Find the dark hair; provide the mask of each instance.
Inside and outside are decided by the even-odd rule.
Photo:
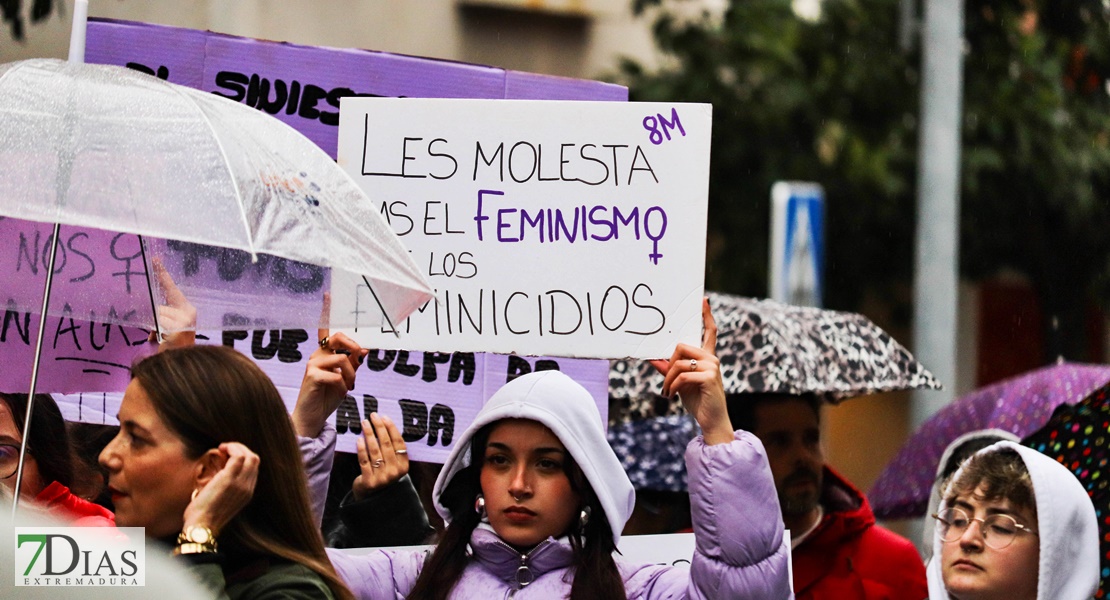
[[[221,443],[235,441],[245,445],[260,457],[258,478],[252,499],[220,533],[221,550],[278,557],[306,566],[322,578],[337,598],[350,599],[354,596],[339,579],[325,552],[322,537],[312,512],[302,459],[285,405],[272,382],[255,363],[235,350],[221,346],[197,346],[165,351],[148,357],[133,367],[132,375],[149,398],[160,418],[184,442],[188,456],[197,458]]]
[[[970,495],[981,489],[983,493],[982,499],[988,501],[1003,499],[1008,500],[1016,509],[1030,511],[1032,518],[1037,519],[1036,503],[1031,477],[1023,460],[1017,452],[1011,449],[1006,449],[974,455],[964,463],[958,477],[946,486],[945,503],[950,506],[958,497]]]
[[[475,499],[481,491],[480,475],[489,436],[499,421],[484,426],[474,433],[470,443],[471,464],[457,473],[445,488],[440,502],[450,509],[451,517],[450,522],[431,556],[426,562],[408,599],[413,600],[446,600],[468,563],[467,544],[481,519],[474,508]],[[590,517],[585,529],[577,531],[575,525],[569,534],[573,555],[573,578],[569,600],[622,599],[627,598],[623,581],[612,555],[615,548],[612,531],[600,502],[576,461],[568,453],[564,466],[571,488],[581,496],[584,507],[590,508]]]
[[[0,398],[9,408],[18,429],[27,441],[29,452],[34,458],[43,481],[48,485],[55,481],[67,487],[72,487],[73,479],[73,465],[72,452],[64,418],[53,398],[47,394],[35,394],[29,433],[23,431],[26,416],[28,395],[24,394],[0,394]]]
[[[756,415],[756,409],[761,406],[780,403],[793,400],[802,401],[812,409],[815,415],[820,419],[820,408],[823,400],[813,393],[794,394],[776,393],[733,393],[726,395],[727,410],[731,422],[734,429],[754,432],[758,427]]]
[[[69,486],[74,494],[87,499],[109,510],[115,511],[107,485],[107,470],[99,465],[98,456],[118,433],[120,426],[78,422],[67,422],[67,429],[73,453],[73,485]]]

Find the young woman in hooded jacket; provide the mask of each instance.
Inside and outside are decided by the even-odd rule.
[[[1087,600],[1095,594],[1099,580],[1099,536],[1096,512],[1083,486],[1069,470],[1048,456],[1010,441],[1001,441],[985,448],[966,460],[946,484],[936,519],[932,558],[926,568],[930,600],[1002,599],[1007,600]]]
[[[716,329],[707,304],[703,304],[705,335],[702,347],[679,344],[669,361],[653,362],[665,374],[664,395],[679,394],[689,412],[698,422],[704,433],[690,443],[686,452],[696,549],[689,568],[627,563],[612,556],[634,504],[634,489],[606,440],[602,419],[589,392],[559,371],[537,372],[514,379],[493,395],[458,440],[433,489],[436,509],[449,525],[432,553],[378,550],[365,555],[329,552],[338,573],[358,597],[367,599],[528,598],[643,598],[789,598],[788,550],[768,462],[760,442],[748,432],[734,432],[728,418],[719,366],[715,353]],[[380,436],[381,443],[371,458],[391,459],[396,451],[390,436]],[[389,519],[389,515],[365,514],[365,520]]]

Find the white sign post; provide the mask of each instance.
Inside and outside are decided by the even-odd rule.
[[[824,263],[824,190],[819,184],[803,182],[776,182],[772,188],[770,267],[770,298],[783,303],[795,305],[821,307],[823,303]]]
[[[469,351],[603,358],[657,358],[669,356],[676,342],[700,343],[712,106],[702,104],[368,98],[342,99],[337,160],[374,200],[434,286],[437,298],[394,328],[360,327],[345,332],[367,347],[446,352]],[[332,282],[333,310],[355,315],[376,311],[374,296],[362,281],[335,277]]]

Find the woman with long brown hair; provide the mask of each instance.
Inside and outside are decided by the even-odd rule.
[[[287,409],[272,382],[251,360],[226,346],[197,346],[164,351],[135,364],[119,413],[120,433],[101,453],[100,464],[109,471],[109,485],[118,525],[146,527],[147,536],[164,541],[193,566],[212,589],[231,598],[352,598],[330,564],[311,508],[301,456]]]

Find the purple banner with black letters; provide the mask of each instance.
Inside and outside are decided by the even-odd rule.
[[[582,384],[594,397],[603,425],[608,419],[608,361],[545,357],[528,357],[462,352],[449,354],[374,350],[357,372],[356,385],[330,420],[339,432],[338,450],[355,452],[355,441],[362,432],[361,422],[373,412],[389,415],[398,425],[415,461],[442,462],[448,455],[458,434],[467,427],[486,400],[512,377],[538,370],[560,370]],[[309,355],[316,347],[315,331],[295,329],[211,332],[202,335],[199,343],[222,343],[250,356],[271,377],[290,410],[294,407]],[[55,396],[67,419],[86,422],[116,424],[121,393],[81,393]]]
[[[511,71],[493,67],[355,49],[315,47],[245,38],[203,31],[120,21],[90,19],[87,31],[86,62],[112,64],[138,69],[175,83],[214,93],[265,111],[300,131],[335,158],[336,152],[340,97],[350,96],[503,99],[592,100],[626,101],[629,95],[625,87],[612,84]]]

